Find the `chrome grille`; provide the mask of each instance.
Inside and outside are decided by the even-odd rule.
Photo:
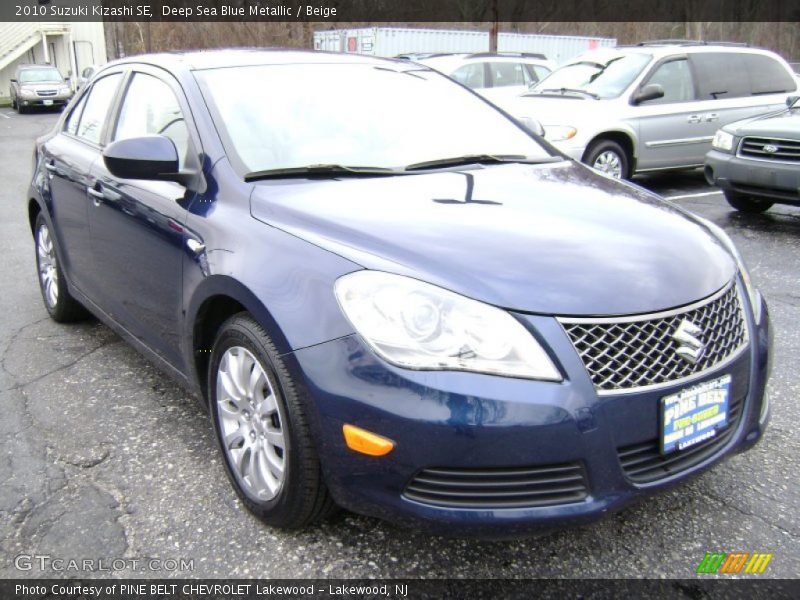
[[[735,285],[731,284],[701,303],[655,315],[604,319],[559,319],[585,366],[596,389],[608,392],[634,389],[668,383],[696,375],[721,363],[732,356],[748,342],[747,331],[740,297]],[[705,352],[694,365],[681,357],[677,352],[681,345],[672,337],[684,319],[701,328],[698,337],[705,347]]]
[[[800,140],[792,140],[758,137],[744,137],[741,143],[739,153],[742,156],[771,160],[793,162],[800,162]]]
[[[57,92],[56,90],[38,90],[36,94],[41,97],[56,96]]]
[[[409,483],[404,491],[404,496],[409,499],[434,506],[480,509],[534,507],[560,505],[583,501],[588,495],[588,483],[582,462],[560,464],[503,468],[431,468],[420,471]]]

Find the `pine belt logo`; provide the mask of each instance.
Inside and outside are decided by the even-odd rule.
[[[774,555],[771,553],[750,553],[746,552],[730,553],[713,553],[707,552],[698,567],[696,572],[700,574],[763,574]]]

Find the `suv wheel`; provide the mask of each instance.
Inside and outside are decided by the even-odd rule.
[[[208,385],[211,413],[217,441],[221,449],[227,474],[240,499],[249,510],[269,524],[281,528],[299,528],[326,517],[335,507],[324,482],[305,413],[294,384],[276,348],[264,330],[247,313],[239,313],[223,324],[212,349]]]
[[[599,140],[591,145],[587,151],[584,159],[584,163],[599,171],[607,174],[615,178],[626,179],[630,179],[630,160],[626,152],[618,143],[611,140]]]
[[[53,320],[63,323],[81,320],[88,316],[84,307],[71,296],[62,275],[56,253],[55,245],[50,231],[44,216],[40,213],[36,219],[35,230],[36,259],[40,288],[46,309]]]
[[[730,190],[724,190],[724,195],[729,205],[739,211],[753,214],[766,212],[774,203],[765,199],[758,198]]]

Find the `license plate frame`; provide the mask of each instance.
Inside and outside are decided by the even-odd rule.
[[[46,106],[52,106],[53,104],[53,100],[51,99],[47,99],[43,100],[43,105]]]
[[[716,436],[720,429],[726,426],[729,420],[730,390],[732,379],[730,373],[718,378],[688,387],[661,398],[659,405],[659,425],[660,451],[663,456],[687,449]]]

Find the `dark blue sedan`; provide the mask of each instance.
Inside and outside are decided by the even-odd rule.
[[[296,528],[321,519],[337,507],[457,535],[511,536],[589,521],[699,472],[758,441],[769,417],[766,389],[771,338],[766,307],[730,240],[719,228],[635,186],[608,178],[570,160],[474,93],[433,71],[409,62],[322,53],[250,50],[134,57],[104,67],[70,104],[53,132],[38,142],[28,207],[44,304],[53,319],[62,323],[94,314],[200,398],[210,412],[229,478],[244,505],[274,527]]]

